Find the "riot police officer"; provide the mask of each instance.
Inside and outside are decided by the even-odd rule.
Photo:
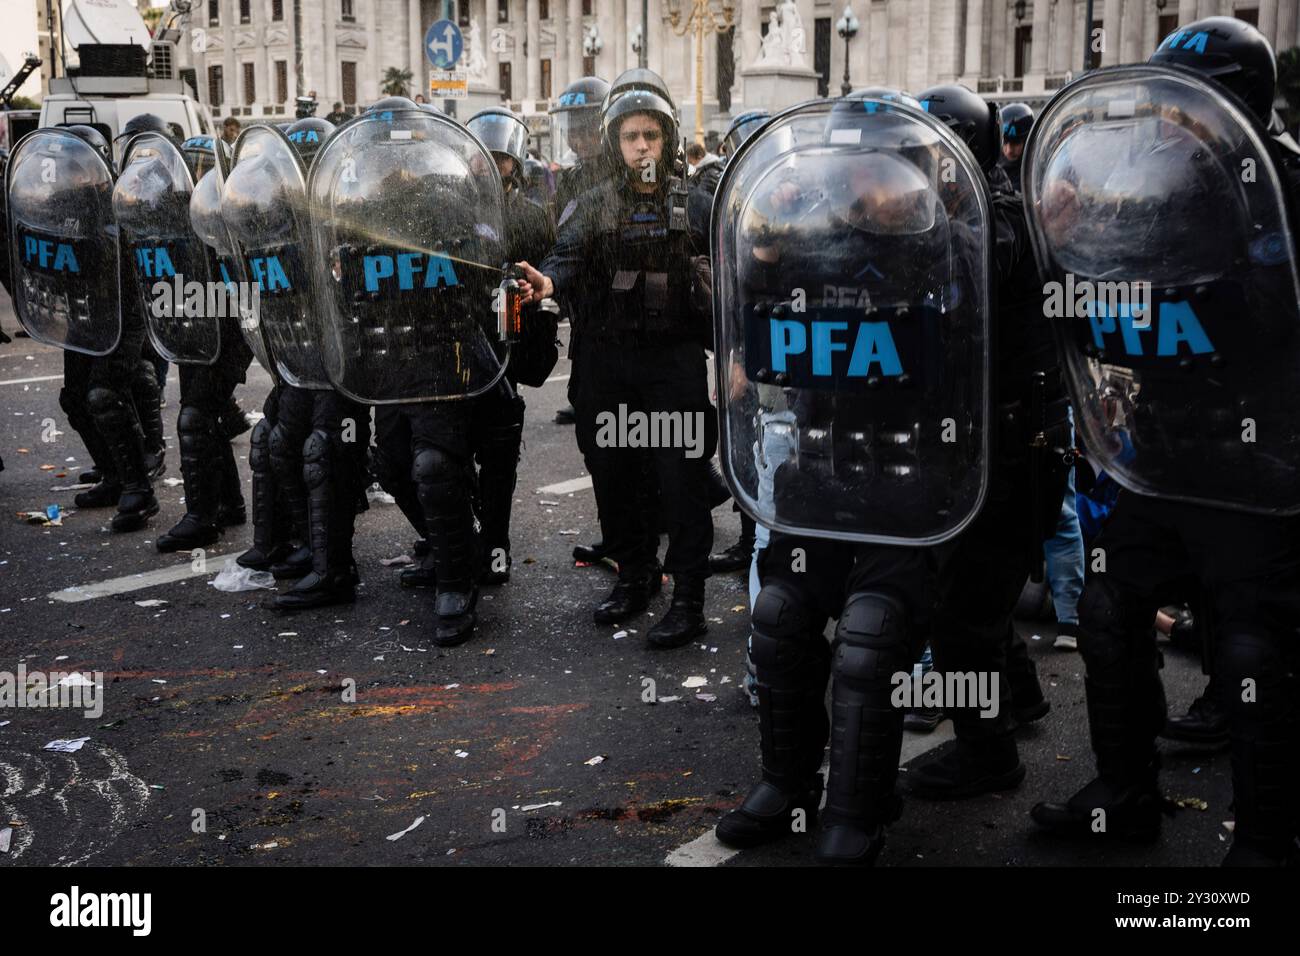
[[[1224,865],[1275,865],[1296,862],[1297,623],[1300,619],[1300,460],[1294,403],[1300,335],[1300,291],[1295,284],[1295,237],[1285,225],[1298,185],[1292,159],[1268,134],[1276,75],[1274,54],[1259,30],[1234,18],[1212,17],[1181,27],[1164,39],[1148,64],[1087,75],[1061,91],[1037,121],[1025,165],[1026,201],[1044,274],[1054,281],[1120,281],[1136,290],[1137,302],[1100,302],[1076,319],[1064,314],[1057,322],[1080,430],[1087,449],[1124,489],[1093,550],[1105,556],[1105,572],[1092,575],[1080,602],[1080,648],[1085,662],[1089,728],[1099,776],[1063,803],[1039,803],[1031,812],[1038,825],[1058,834],[1148,840],[1158,836],[1163,808],[1155,739],[1165,723],[1165,704],[1151,620],[1189,571],[1209,594],[1217,640],[1216,673],[1227,687],[1235,812],[1234,837]],[[1124,116],[1104,105],[1136,95],[1142,107]],[[1214,230],[1206,230],[1206,208],[1216,209]],[[1243,188],[1240,170],[1250,168],[1255,176]]]
[[[180,368],[181,402],[177,430],[186,495],[186,513],[170,531],[157,537],[156,548],[163,553],[206,547],[216,541],[224,527],[243,523],[246,519],[237,464],[220,421],[253,356],[237,331],[236,318],[223,300],[216,314],[207,314],[206,302],[195,312],[173,299],[172,283],[211,282],[209,253],[190,225],[190,203],[195,184],[189,160],[167,134],[150,130],[136,134],[123,146],[123,165],[114,192],[114,206],[122,237],[131,250],[141,304],[145,311],[148,333],[159,355]]]
[[[525,292],[531,302],[557,294],[583,299],[584,328],[582,351],[574,360],[583,385],[574,397],[580,420],[612,422],[631,413],[682,423],[679,447],[651,447],[650,453],[667,517],[669,544],[663,568],[675,578],[671,609],[648,633],[652,646],[678,647],[707,630],[702,610],[713,524],[710,519],[708,464],[716,438],[714,414],[708,398],[703,346],[708,327],[692,297],[694,277],[684,186],[674,173],[677,126],[670,103],[656,93],[639,88],[616,95],[613,88],[602,121],[606,153],[617,174],[580,197],[571,215],[560,226],[555,250],[540,264],[523,263]],[[658,570],[652,541],[654,516],[634,492],[644,449],[635,446],[630,428],[627,435],[596,435],[588,454],[605,546],[619,567],[619,580],[608,599],[595,610],[596,623],[614,623],[645,611]],[[683,447],[687,421],[702,431],[694,448]]]
[[[1021,183],[1021,171],[1023,152],[1034,123],[1034,111],[1025,103],[1011,103],[1001,108],[1000,115],[1002,130],[1003,147],[999,163],[1004,169],[1014,188],[1019,191]]]
[[[89,357],[89,363],[75,362],[61,402],[71,417],[89,412],[77,429],[86,435],[92,428],[102,440],[96,464],[104,469],[102,482],[78,501],[84,507],[117,503],[118,511],[109,524],[117,532],[140,530],[158,509],[149,473],[159,462],[149,457],[135,394],[148,394],[154,416],[158,413],[156,376],[142,356],[145,326],[141,297],[134,294],[122,295],[119,288],[133,289],[134,271],[124,244],[119,243],[112,212],[113,169],[99,137],[51,127],[26,137],[11,157],[9,208],[11,237],[22,278],[15,276],[15,308],[25,328],[37,339]],[[44,180],[39,166],[54,169],[54,184]]]
[[[226,182],[221,213],[244,259],[246,273],[260,286],[259,315],[282,386],[278,394],[275,423],[269,436],[270,459],[278,487],[285,489],[292,520],[310,550],[311,568],[273,602],[276,610],[291,611],[354,601],[358,575],[352,551],[355,513],[365,484],[365,460],[370,434],[368,408],[334,389],[323,360],[317,298],[311,281],[310,262],[313,254],[305,214],[307,178],[311,162],[335,129],[328,121],[312,117],[297,120],[284,134],[266,127],[249,127],[235,144],[233,169]],[[282,574],[289,568],[276,565],[271,572]]]

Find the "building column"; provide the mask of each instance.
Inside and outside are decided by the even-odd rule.
[[[979,78],[983,76],[984,71],[983,52],[983,40],[984,0],[967,0],[965,23],[964,52],[962,69],[963,81],[972,89],[976,89]]]
[[[1198,0],[1198,12],[1197,19],[1218,15],[1221,11],[1221,4],[1220,0]]]
[[[1032,40],[1029,73],[1039,77],[1044,76],[1047,72],[1050,48],[1050,0],[1034,0],[1032,15]]]
[[[500,58],[494,39],[494,33],[499,27],[498,21],[499,15],[499,0],[484,0],[484,18],[481,34],[484,39],[484,52],[486,63],[486,81],[489,87],[496,89],[499,83],[499,72]]]
[[[933,82],[929,67],[929,59],[931,16],[931,0],[912,0],[907,5],[907,24],[904,75],[904,88],[912,90],[922,90]]]
[[[1279,7],[1278,0],[1260,0],[1258,23],[1258,29],[1276,50],[1277,28]]]
[[[526,27],[527,47],[526,62],[525,99],[536,102],[540,97],[540,7],[539,0],[526,0]]]
[[[1277,21],[1275,51],[1280,52],[1296,45],[1297,21],[1297,5],[1294,1],[1280,4]]]
[[[1144,22],[1147,5],[1136,0],[1125,0],[1121,32],[1121,62],[1128,63],[1145,62],[1147,55],[1144,46]]]
[[[668,80],[668,38],[673,35],[671,27],[667,25],[659,3],[650,3],[648,13],[649,41],[647,66]],[[630,4],[636,8],[636,16],[639,20],[640,3]],[[690,86],[693,90],[693,78]]]
[[[1111,66],[1120,62],[1121,52],[1122,28],[1121,24],[1123,0],[1105,0],[1103,18],[1103,39],[1102,66]]]
[[[359,88],[358,96],[368,103],[373,103],[379,98],[378,94],[379,78],[378,21],[381,14],[380,7],[381,0],[369,0],[366,11],[367,21],[367,46],[363,70],[359,70],[358,84]],[[332,109],[332,103],[340,97],[334,97],[325,105],[325,113]]]
[[[1049,74],[1062,74],[1072,69],[1073,56],[1074,16],[1074,7],[1073,0],[1065,4],[1058,4],[1052,17],[1052,42],[1048,67]]]
[[[584,62],[584,50],[583,46],[585,27],[582,11],[582,0],[568,0],[568,40],[570,53],[569,72],[560,89],[585,75]]]
[[[1179,0],[1178,7],[1178,22],[1180,26],[1186,25],[1197,19],[1197,0]]]
[[[423,75],[425,59],[423,48],[423,26],[420,0],[408,0],[408,63],[407,67],[413,75],[412,84],[422,89],[424,84],[416,81]]]
[[[238,16],[238,6],[232,0],[228,0],[223,6],[221,13],[221,30],[223,45],[223,56],[222,60],[224,108],[228,116],[235,107],[242,109],[244,105],[241,91],[242,81],[241,72],[236,61],[234,47]]]
[[[554,49],[552,58],[551,80],[551,95],[556,97],[567,84],[570,59],[570,52],[568,46],[568,21],[566,5],[567,0],[551,0],[550,10]]]

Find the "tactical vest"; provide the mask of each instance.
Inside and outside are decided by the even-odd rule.
[[[609,281],[606,308],[597,320],[605,331],[681,338],[694,333],[690,305],[691,272],[686,190],[680,179],[674,177],[663,194],[621,196],[605,210],[600,236],[600,251]]]

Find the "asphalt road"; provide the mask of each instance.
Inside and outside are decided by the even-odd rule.
[[[268,592],[219,593],[209,583],[223,562],[249,545],[251,528],[232,529],[209,553],[205,575],[190,575],[190,559],[156,554],[152,540],[182,515],[180,486],[159,484],[162,511],[145,532],[122,536],[108,531],[106,510],[70,513],[59,528],[27,524],[16,513],[73,506],[70,486],[90,459],[58,409],[59,351],[17,338],[0,356],[0,670],[103,672],[104,710],[98,720],[65,708],[0,708],[0,826],[14,830],[0,866],[61,864],[631,864],[802,865],[812,862],[807,839],[740,854],[724,853],[708,833],[719,815],[739,802],[758,771],[758,720],[740,691],[749,601],[740,576],[710,580],[707,639],[675,652],[650,651],[643,642],[650,615],[620,627],[595,626],[589,612],[614,580],[606,569],[573,567],[571,548],[598,536],[591,490],[540,490],[585,476],[570,430],[551,421],[564,396],[563,380],[526,392],[529,408],[514,516],[514,576],[509,585],[483,592],[477,638],[460,648],[440,651],[425,639],[432,597],[398,589],[395,568],[380,563],[408,552],[413,536],[396,507],[377,503],[357,521],[356,553],[364,582],[356,605],[284,616],[262,607]],[[1051,627],[1022,622],[1053,710],[1019,737],[1029,776],[1017,792],[950,805],[910,801],[879,862],[883,866],[988,865],[1214,865],[1225,852],[1231,786],[1227,756],[1165,745],[1164,787],[1170,796],[1190,799],[1154,847],[1115,848],[1098,841],[1066,846],[1036,838],[1026,812],[1038,798],[1067,795],[1092,776],[1080,659],[1051,649]],[[1164,675],[1172,710],[1184,710],[1203,685],[1197,660],[1167,648]],[[175,433],[177,387],[173,369],[164,410],[169,449],[168,478],[178,479]],[[259,408],[269,380],[256,365],[237,396],[247,410]],[[51,594],[108,580],[121,592],[72,602]],[[725,505],[714,514],[719,546],[735,541],[738,522]],[[905,759],[947,739],[947,723],[932,737],[907,735]],[[75,754],[43,750],[48,741],[89,737]],[[642,702],[647,677],[669,702]],[[17,322],[4,299],[0,325],[12,334]],[[164,583],[136,576],[162,570],[177,579]],[[235,449],[246,474],[248,435]]]

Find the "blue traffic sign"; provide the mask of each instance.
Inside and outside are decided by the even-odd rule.
[[[426,57],[433,67],[443,70],[450,70],[459,60],[463,52],[464,46],[461,30],[454,21],[443,19],[435,22],[430,26],[424,37],[424,49]]]

